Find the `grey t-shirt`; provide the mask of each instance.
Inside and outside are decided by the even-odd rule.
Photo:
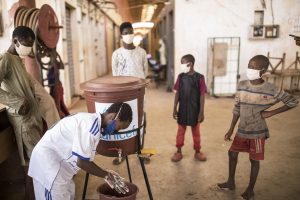
[[[287,106],[291,107],[295,107],[299,102],[294,98],[288,98],[291,96],[289,94],[283,91],[278,89],[275,85],[265,81],[262,85],[252,85],[249,80],[239,82],[235,99],[236,102],[234,108],[233,113],[240,116],[240,122],[238,126],[238,131],[237,135],[240,137],[253,139],[256,138],[269,138],[269,133],[267,125],[265,119],[261,117],[261,112],[269,108],[277,103],[281,101]]]

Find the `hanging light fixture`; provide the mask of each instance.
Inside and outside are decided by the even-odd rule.
[[[142,21],[144,22],[137,22],[132,24],[133,28],[151,28],[149,29],[153,28],[154,24],[153,22],[148,22],[150,21],[146,22]]]
[[[143,5],[142,13],[141,18],[142,21],[151,21],[152,18],[154,14],[157,7],[157,5],[155,4],[151,4],[149,5]]]
[[[135,22],[137,23],[133,23],[132,25],[134,29],[135,34],[136,33],[139,33],[143,35],[146,35],[151,29],[152,27],[153,29],[154,23],[152,22]]]

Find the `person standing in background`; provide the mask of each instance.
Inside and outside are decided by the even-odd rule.
[[[136,48],[133,43],[134,34],[132,24],[128,22],[125,22],[120,25],[120,31],[122,38],[123,43],[123,47],[121,47],[114,51],[112,55],[112,72],[113,76],[131,76],[144,79],[147,75],[148,71],[148,65],[147,54],[145,50],[138,46]]]
[[[205,94],[207,90],[204,78],[204,76],[194,70],[195,59],[193,55],[187,54],[182,57],[181,61],[181,65],[183,73],[179,74],[175,85],[174,90],[176,91],[174,103],[173,118],[177,121],[178,127],[176,139],[176,144],[177,150],[171,158],[172,162],[179,162],[183,158],[182,149],[184,145],[184,140],[187,126],[191,126],[192,133],[193,137],[194,147],[195,152],[194,157],[197,161],[206,161],[206,157],[202,151],[201,153],[201,144],[200,125],[204,120],[204,114]]]
[[[139,46],[135,47],[133,43],[134,35],[134,31],[131,22],[125,22],[120,25],[120,29],[121,37],[123,42],[123,46],[115,50],[112,55],[112,76],[130,76],[145,79],[148,73],[148,63],[147,54],[145,50]],[[117,165],[122,163],[124,160],[124,156],[120,162],[118,158],[113,160],[113,164]]]
[[[25,188],[25,199],[34,199],[34,194],[32,180],[27,174],[29,162],[33,148],[37,144],[41,137],[43,129],[42,114],[39,109],[38,100],[35,94],[35,90],[34,79],[27,73],[21,58],[29,55],[32,50],[35,38],[35,33],[29,28],[24,26],[20,26],[15,28],[12,35],[12,43],[8,50],[0,56],[0,103],[5,105],[7,116],[14,130],[19,156],[24,170]]]

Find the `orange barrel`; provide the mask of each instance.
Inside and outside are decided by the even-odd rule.
[[[138,128],[143,124],[143,119],[144,113],[143,109],[144,101],[145,87],[147,84],[145,80],[133,77],[121,76],[117,77],[104,77],[91,80],[81,84],[80,87],[84,90],[86,102],[87,104],[88,112],[93,113],[98,112],[103,113],[110,105],[114,103],[121,102],[127,103],[131,106],[133,113],[133,119],[128,129],[120,131],[126,131]],[[138,151],[138,139],[137,130],[129,133],[112,135],[101,136],[98,147],[97,148],[97,152],[102,155],[112,157],[117,157],[118,153],[117,149],[122,149],[122,156],[133,154]],[[141,142],[143,137],[143,131],[141,128]]]

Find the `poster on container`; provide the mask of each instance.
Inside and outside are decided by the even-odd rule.
[[[137,99],[135,99],[133,100],[124,102],[122,103],[126,103],[131,107],[132,111],[132,121],[128,127],[128,128],[120,130],[118,131],[121,132],[127,132],[122,134],[104,135],[101,134],[101,135],[100,139],[106,141],[117,141],[126,140],[134,137],[137,135],[137,131],[136,130],[138,127],[138,104]],[[95,102],[95,108],[97,113],[105,113],[108,108],[114,104],[112,103],[103,103]],[[141,138],[140,138],[142,141],[143,133],[143,129],[141,129]]]

